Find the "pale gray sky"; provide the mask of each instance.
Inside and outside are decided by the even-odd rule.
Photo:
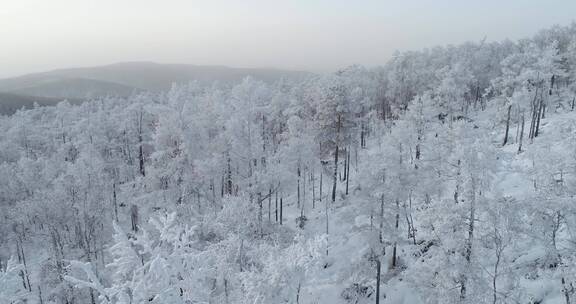
[[[124,61],[153,61],[163,63],[186,63],[202,65],[225,65],[241,67],[275,67],[317,71],[332,70],[355,63],[371,66],[385,63],[394,50],[414,49],[487,38],[491,40],[514,39],[530,36],[538,30],[556,24],[566,25],[576,18],[576,0],[570,0],[378,0],[203,0],[2,0],[0,6],[0,78],[57,68],[106,64]]]

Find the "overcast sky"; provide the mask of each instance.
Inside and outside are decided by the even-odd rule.
[[[477,41],[487,36],[488,40],[516,39],[530,36],[538,30],[556,24],[566,25],[576,18],[576,0],[428,0],[298,0],[290,1],[268,0],[7,0],[2,0],[0,6],[0,78],[58,68],[97,65],[126,61],[153,61],[163,63],[186,63],[202,65],[226,65],[240,67],[272,67],[321,71],[329,71],[355,63],[371,66],[385,63],[395,50],[408,50],[473,40]]]

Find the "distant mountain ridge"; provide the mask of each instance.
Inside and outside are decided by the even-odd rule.
[[[294,79],[302,78],[312,74],[307,72],[265,68],[237,68],[222,66],[208,66],[185,64],[162,64],[150,62],[125,62],[101,66],[60,69],[39,73],[35,73],[12,78],[0,79],[0,114],[10,114],[20,107],[30,108],[35,101],[42,105],[55,104],[58,100],[69,99],[82,99],[103,96],[116,96],[125,97],[135,92],[142,91],[157,91],[168,90],[173,83],[187,83],[193,81],[204,83],[211,83],[217,81],[224,83],[236,83],[248,76],[267,82],[279,81],[281,78]]]
[[[110,95],[119,96],[128,96],[134,92],[142,89],[111,82],[82,78],[67,78],[46,79],[27,87],[21,87],[7,91],[13,94],[52,98],[85,98]]]
[[[62,97],[61,91],[66,91],[57,85],[65,87],[79,83],[86,88],[98,89],[94,92],[78,90],[80,92],[69,91],[73,92],[74,96],[67,95],[66,97],[86,97],[80,93],[97,93],[106,92],[108,88],[113,93],[125,94],[131,90],[142,90],[159,91],[169,89],[173,83],[184,83],[195,81],[210,83],[215,81],[228,82],[237,82],[248,76],[267,82],[277,81],[283,77],[290,78],[297,78],[310,74],[306,72],[264,68],[236,68],[221,66],[208,66],[184,64],[162,64],[150,62],[126,62],[102,66],[61,69],[0,80],[0,92],[24,93],[28,95],[48,97]],[[90,85],[91,80],[95,83]]]

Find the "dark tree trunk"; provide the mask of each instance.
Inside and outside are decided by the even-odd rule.
[[[377,270],[376,283],[376,304],[379,304],[380,302],[380,280],[381,274],[381,263],[379,258],[376,258],[376,266]]]
[[[138,230],[138,223],[139,217],[138,212],[138,208],[136,205],[132,205],[130,210],[131,226],[133,232],[137,232]]]
[[[312,171],[312,175],[311,179],[312,185],[312,209],[316,208],[315,207],[316,198],[315,191],[315,173],[313,169]]]
[[[456,188],[453,196],[454,198],[455,203],[458,204],[459,202],[460,181],[461,170],[460,168],[461,160],[458,160],[457,163],[457,173]]]
[[[399,224],[400,212],[399,201],[400,200],[396,199],[396,211],[395,222],[396,238],[398,233],[399,228]],[[393,249],[392,264],[392,268],[395,268],[397,265],[397,241],[394,241]]]
[[[416,243],[417,245],[415,233],[416,235],[416,230],[414,226],[414,222],[412,214],[412,198],[410,194],[409,197],[409,205],[407,209],[407,207],[405,203],[404,202],[405,213],[407,225],[407,238],[413,240],[413,244],[416,245]]]
[[[421,138],[422,137],[418,136],[418,144],[416,145],[416,149],[415,156],[416,160],[420,160],[421,154],[420,142]],[[416,164],[416,169],[418,168]]]
[[[361,136],[360,140],[361,138],[360,145],[361,143],[361,148],[365,148],[365,126],[363,121],[361,124],[361,131],[360,138]]]
[[[114,210],[115,220],[118,224],[118,214],[117,197],[116,186],[116,182],[113,182],[113,204]]]
[[[350,170],[350,150],[348,147],[347,152],[347,158],[346,165],[347,163],[346,170],[346,190],[345,192],[347,196],[349,193],[349,188]]]
[[[337,127],[337,137],[335,146],[334,161],[333,185],[332,190],[332,203],[334,203],[336,199],[336,191],[338,175],[338,160],[339,148],[338,141],[340,130],[340,116],[338,116]]]
[[[384,242],[383,237],[383,233],[384,215],[384,196],[382,193],[381,197],[380,206],[380,213],[379,232],[379,240],[380,244],[383,244]]]
[[[283,199],[281,196],[280,201],[280,225],[284,224],[283,223]]]
[[[142,127],[143,114],[142,111],[140,111],[139,122],[138,138],[139,144],[139,170],[141,175],[145,177],[145,167],[143,149]]]
[[[271,208],[272,194],[272,190],[270,187],[268,196],[268,221],[270,224],[271,220]]]
[[[43,301],[42,290],[40,286],[38,286],[39,303],[39,304],[43,304],[44,303]]]
[[[503,142],[503,146],[505,146],[506,145],[508,141],[509,127],[510,123],[510,119],[511,109],[512,105],[509,105],[507,115],[506,127],[504,140]]]
[[[323,167],[322,167],[320,172],[319,189],[319,201],[322,202],[323,179]]]
[[[278,211],[279,211],[278,208],[278,191],[276,191],[275,196],[275,222],[278,222],[278,214],[279,216]]]
[[[538,109],[536,119],[536,125],[534,137],[538,137],[539,133],[540,122],[542,115],[543,105],[543,101],[541,98],[538,107]]]
[[[524,114],[522,114],[521,123],[521,127],[519,140],[518,153],[520,153],[522,152],[522,148],[523,138],[525,122],[525,118]]]
[[[228,195],[232,195],[233,188],[232,179],[232,175],[231,160],[229,156],[228,155],[227,162],[227,187]]]
[[[29,274],[27,266],[26,258],[23,247],[22,241],[20,237],[21,236],[19,236],[16,242],[17,246],[17,251],[18,261],[23,264],[23,268],[21,271],[21,275],[23,283],[23,287],[29,291],[31,293],[32,289],[30,282]]]
[[[258,214],[259,230],[260,235],[261,239],[263,236],[263,199],[261,193],[259,193],[257,195],[258,203],[258,207],[259,209]]]
[[[335,149],[334,164],[333,182],[332,193],[332,203],[334,203],[336,199],[336,194],[338,175],[338,151],[339,149],[337,144]]]
[[[305,207],[306,197],[306,190],[307,186],[306,183],[307,177],[306,179],[307,174],[306,173],[306,169],[304,169],[304,173],[302,176],[302,199],[301,203],[302,205],[302,209],[306,208]]]
[[[223,174],[221,178],[221,197],[223,197],[225,192],[224,187],[225,189],[225,174]]]
[[[480,86],[477,86],[476,89],[476,94],[474,103],[474,107],[476,110],[477,104],[478,100],[479,102],[480,96]]]
[[[300,165],[298,165],[297,170],[297,207],[299,210],[300,206],[300,188],[301,172]]]
[[[348,169],[347,171],[348,165],[348,150],[350,149],[346,148],[344,150],[344,168],[342,173],[343,177],[341,180],[341,181],[345,181],[347,178]]]
[[[301,287],[301,282],[299,282],[297,290],[296,300],[296,304],[299,304],[300,291]]]
[[[531,104],[531,119],[529,133],[529,138],[532,140],[534,136],[535,127],[536,117],[537,108],[538,102],[538,94],[539,88],[536,88],[534,97]]]
[[[515,142],[517,143],[519,139],[520,123],[520,115],[519,110],[515,111],[517,112],[516,117],[517,117],[517,121],[518,121],[516,129]]]

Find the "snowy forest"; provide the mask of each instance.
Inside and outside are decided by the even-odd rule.
[[[330,74],[267,83],[248,77],[239,83],[177,84],[164,93],[138,92],[127,98],[96,98],[74,106],[65,101],[51,107],[37,107],[0,117],[0,304],[250,303],[255,304],[475,303],[576,304],[576,23],[544,29],[527,40],[493,42],[483,41],[398,53],[385,65],[374,69],[354,65]]]

